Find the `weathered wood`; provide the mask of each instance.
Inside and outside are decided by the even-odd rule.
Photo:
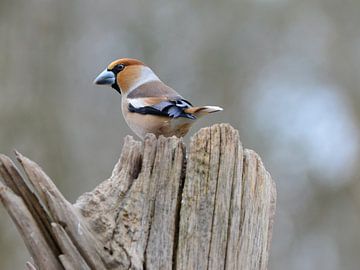
[[[0,199],[3,204],[18,228],[30,253],[33,258],[36,265],[41,269],[61,269],[61,267],[55,256],[52,252],[32,215],[27,208],[24,203],[22,199],[11,190],[2,183],[0,181]]]
[[[89,270],[90,268],[83,258],[62,226],[56,223],[52,223],[52,226],[54,234],[59,245],[64,254],[61,254],[59,258],[66,269],[68,269]]]
[[[16,153],[19,161],[23,167],[28,179],[37,193],[41,201],[47,208],[48,219],[64,225],[65,228],[70,237],[78,244],[79,251],[86,260],[90,266],[96,269],[106,269],[102,263],[100,254],[101,252],[101,248],[95,240],[92,233],[88,229],[81,216],[80,217],[74,208],[63,196],[51,180],[42,170],[37,164],[18,153]]]
[[[230,206],[232,198],[241,199],[241,192],[234,194],[232,192],[234,182],[241,186],[241,177],[237,173],[237,166],[242,166],[242,151],[237,132],[228,126],[215,126],[210,129],[202,129],[191,141],[189,158],[182,202],[179,238],[179,244],[177,256],[177,269],[225,269],[227,252],[230,257],[232,252],[236,252],[236,248],[227,250],[228,238],[233,237],[228,234],[230,220],[238,218],[241,214],[240,208],[231,214]]]
[[[28,262],[30,261],[26,262],[25,267],[27,270],[37,270],[35,266],[30,262]]]
[[[44,208],[32,190],[34,189],[28,185],[27,185],[25,181],[10,158],[0,154],[0,174],[3,178],[4,182],[14,193],[22,198],[27,208],[32,214],[36,223],[38,223],[38,226],[47,243],[55,255],[59,255],[60,251],[56,243],[52,237],[51,232],[50,220]]]
[[[0,155],[0,173],[4,183],[0,187],[0,196],[4,205],[21,232],[29,250],[34,259],[34,264],[28,263],[26,268],[51,269],[250,269],[266,269],[267,265],[275,207],[276,192],[273,181],[255,152],[243,148],[240,142],[238,132],[229,125],[221,124],[200,130],[191,140],[187,158],[185,147],[181,139],[159,137],[149,134],[143,142],[136,141],[130,137],[126,137],[121,156],[110,177],[91,192],[83,194],[74,205],[70,204],[59,191],[50,179],[37,164],[17,152],[17,157],[27,176],[27,181],[23,178],[9,158]],[[36,236],[37,241],[28,236],[32,233]],[[41,260],[44,255],[48,260]]]

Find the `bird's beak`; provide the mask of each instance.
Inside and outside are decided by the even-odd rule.
[[[95,78],[94,83],[94,84],[101,85],[113,85],[115,82],[115,74],[112,72],[106,69],[102,72]]]

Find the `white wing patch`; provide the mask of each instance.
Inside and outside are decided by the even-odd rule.
[[[146,98],[137,98],[135,99],[128,99],[128,101],[133,107],[137,108],[146,107],[144,106],[149,106],[152,104],[146,103]]]

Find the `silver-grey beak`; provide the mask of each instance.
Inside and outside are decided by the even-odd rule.
[[[113,85],[115,82],[115,74],[112,72],[106,69],[102,72],[95,78],[94,83],[94,84],[101,85]]]

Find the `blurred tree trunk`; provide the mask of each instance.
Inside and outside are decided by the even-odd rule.
[[[28,181],[20,174],[10,159],[2,154],[0,158],[0,172],[4,182],[0,184],[0,198],[20,232],[34,261],[27,264],[28,269],[214,269],[267,269],[276,194],[273,181],[255,152],[242,148],[237,131],[228,125],[221,124],[200,130],[192,139],[187,157],[182,139],[147,136],[144,142],[138,142],[127,136],[121,156],[110,177],[91,192],[83,194],[74,205],[70,204],[59,191],[51,180],[38,165],[20,154],[16,153],[18,159],[26,174]]]

